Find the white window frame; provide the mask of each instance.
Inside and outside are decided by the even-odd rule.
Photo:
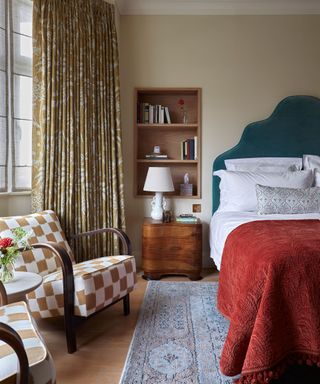
[[[16,119],[14,116],[14,93],[13,89],[14,85],[14,75],[24,76],[26,75],[16,74],[14,70],[14,61],[13,63],[14,51],[13,44],[14,34],[19,34],[23,36],[24,35],[13,30],[13,23],[12,0],[4,0],[5,8],[5,35],[6,41],[5,48],[6,56],[5,54],[6,76],[6,91],[7,97],[6,101],[7,137],[7,141],[6,145],[7,149],[6,170],[6,189],[0,189],[0,195],[30,195],[31,191],[31,185],[27,188],[16,188],[14,185],[15,172],[14,159],[15,154],[14,141],[14,123]],[[30,0],[30,4],[32,5],[32,0]],[[18,119],[21,120],[29,120],[27,119]],[[29,151],[33,151],[31,147]],[[31,99],[32,95],[30,95]]]

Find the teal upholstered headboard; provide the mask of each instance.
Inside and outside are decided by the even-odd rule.
[[[284,99],[279,103],[270,117],[262,121],[251,123],[246,127],[238,144],[234,147],[218,156],[213,163],[213,171],[225,168],[224,159],[255,157],[302,157],[303,154],[313,154],[320,155],[320,99],[309,96],[291,96]],[[217,176],[213,176],[213,203],[212,212],[214,213],[218,208],[220,200],[219,184],[220,180]]]

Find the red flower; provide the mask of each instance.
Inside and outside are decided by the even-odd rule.
[[[178,104],[182,106],[186,103],[185,102],[183,99],[179,99]]]
[[[0,239],[0,249],[5,249],[14,245],[14,242],[12,238],[7,237],[7,238]]]

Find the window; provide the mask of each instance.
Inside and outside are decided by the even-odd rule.
[[[28,0],[0,0],[0,141],[2,145],[0,149],[0,191],[5,192],[30,190],[31,184],[32,146],[32,2]]]

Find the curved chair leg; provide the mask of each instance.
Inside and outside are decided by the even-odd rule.
[[[65,328],[67,345],[68,353],[72,354],[73,353],[77,350],[76,337],[76,328],[73,320],[72,317],[66,315],[64,320],[65,322]]]
[[[123,307],[124,315],[126,316],[130,314],[130,303],[129,292],[125,297],[124,295],[123,302]]]

